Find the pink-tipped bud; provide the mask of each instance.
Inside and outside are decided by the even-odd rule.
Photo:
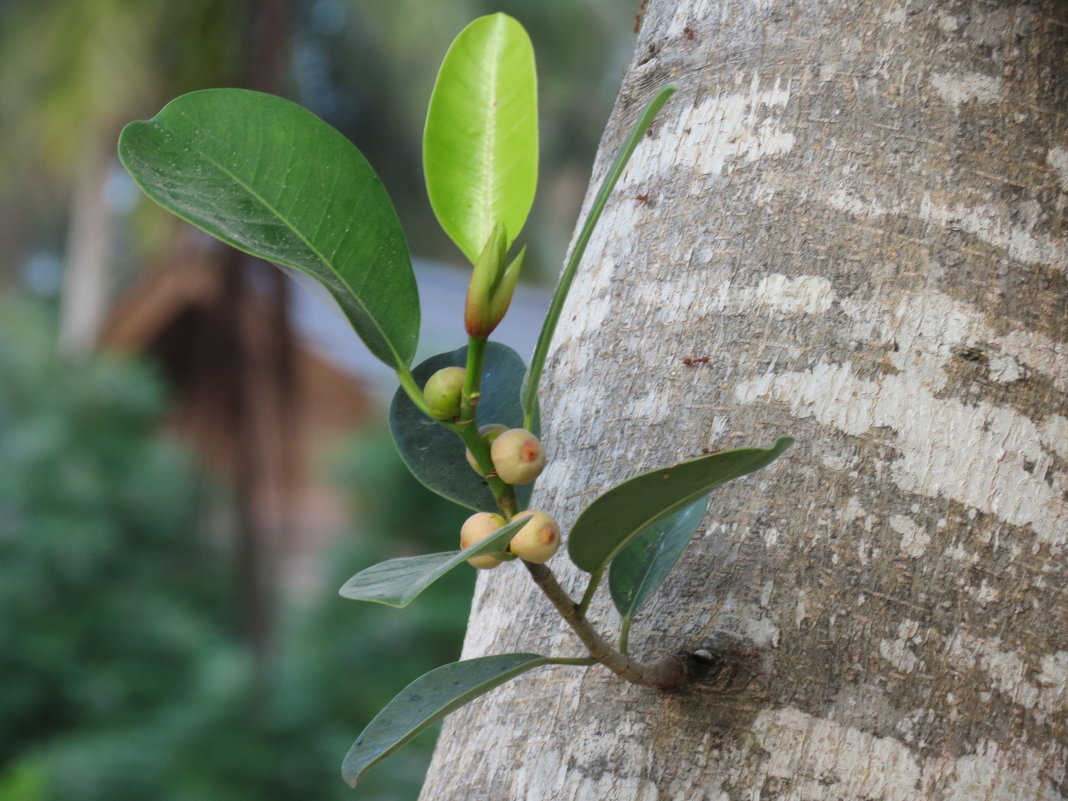
[[[555,554],[559,547],[561,538],[559,526],[552,516],[542,511],[527,511],[517,515],[515,519],[529,518],[529,522],[520,529],[510,541],[509,550],[518,557],[526,561],[539,564],[546,562]]]
[[[491,423],[479,427],[479,433],[488,446],[492,446],[492,444],[498,436],[508,430],[504,424]],[[469,449],[465,449],[466,458],[469,464],[475,472],[481,476],[485,475],[479,466],[474,456]]]
[[[545,454],[540,442],[532,433],[524,429],[512,429],[500,434],[491,444],[491,458],[498,476],[507,483],[515,485],[528,483],[534,481],[545,466]]]
[[[462,551],[488,537],[505,525],[505,519],[499,515],[487,512],[480,512],[471,516],[463,523],[460,533],[460,545]],[[504,561],[497,555],[486,553],[471,558],[466,561],[474,567],[480,569],[494,569]]]

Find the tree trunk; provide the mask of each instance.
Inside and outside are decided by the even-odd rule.
[[[1058,799],[1068,796],[1068,357],[1066,214],[1068,202],[1068,21],[1063,2],[728,2],[652,0],[598,159],[595,186],[645,99],[665,82],[680,88],[637,151],[592,241],[566,310],[543,386],[543,430],[550,460],[534,499],[567,526],[596,494],[634,474],[714,449],[761,444],[791,433],[799,443],[769,468],[715,492],[703,531],[631,630],[631,650],[639,659],[714,642],[722,632],[746,637],[764,651],[762,677],[734,696],[699,686],[673,694],[627,685],[602,668],[546,668],[527,674],[447,719],[423,799],[555,799],[724,801],[728,799]],[[464,657],[515,651],[579,655],[577,642],[519,568],[480,575]],[[576,598],[585,583],[562,554],[549,563]],[[619,624],[603,591],[591,615],[608,634]]]
[[[89,137],[75,179],[70,202],[70,217],[65,256],[66,265],[60,302],[59,327],[57,338],[58,353],[68,357],[82,357],[93,350],[103,322],[108,300],[108,274],[111,256],[111,217],[105,195],[105,187],[112,160],[113,137],[94,135]]]

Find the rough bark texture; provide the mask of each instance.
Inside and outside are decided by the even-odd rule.
[[[422,799],[509,800],[790,799],[1060,799],[1068,796],[1068,285],[1068,125],[1068,7],[1058,2],[725,2],[652,0],[600,154],[596,182],[648,94],[668,81],[681,88],[637,153],[588,252],[559,331],[542,395],[548,462],[534,501],[569,525],[596,493],[633,474],[714,448],[764,444],[787,432],[800,442],[772,467],[716,493],[708,520],[672,578],[635,623],[631,647],[641,659],[714,641],[718,631],[746,636],[765,648],[764,676],[728,698],[704,687],[673,695],[626,685],[602,668],[541,668],[448,718]],[[506,567],[480,578],[464,657],[519,650],[578,656],[576,642],[521,570]],[[560,555],[549,563],[576,597],[585,583]],[[603,595],[591,614],[608,631],[618,622]]]

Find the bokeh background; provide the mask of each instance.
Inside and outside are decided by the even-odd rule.
[[[538,199],[524,238],[530,245],[525,281],[501,338],[528,357],[587,182],[595,147],[632,47],[637,0],[499,0],[0,0],[0,801],[305,801],[354,798],[339,776],[340,760],[360,729],[408,680],[459,655],[474,571],[458,570],[404,611],[340,600],[336,588],[361,567],[394,556],[453,548],[463,512],[420,488],[402,467],[382,426],[392,387],[332,309],[278,271],[214,243],[144,200],[114,158],[117,134],[126,121],[150,117],[177,94],[205,87],[238,86],[278,93],[305,105],[350,136],[382,176],[409,236],[423,295],[425,355],[462,345],[462,298],[466,277],[457,252],[434,223],[421,183],[421,125],[437,66],[454,35],[475,16],[503,9],[520,20],[533,38],[539,66],[542,170]],[[355,797],[384,800],[416,798],[436,731],[374,769]]]

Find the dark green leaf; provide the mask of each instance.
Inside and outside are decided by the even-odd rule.
[[[515,532],[525,524],[524,520],[514,520],[489,537],[464,550],[392,559],[367,568],[348,580],[339,591],[340,595],[348,599],[379,603],[399,608],[405,607],[428,587],[447,573],[470,558],[484,553],[503,550]]]
[[[456,435],[428,418],[414,406],[405,392],[398,390],[392,402],[389,417],[391,431],[402,459],[416,478],[431,490],[463,506],[482,511],[497,511],[496,502],[484,479],[474,472],[466,460],[464,445]],[[522,427],[523,415],[519,403],[518,392],[526,367],[522,360],[510,347],[490,341],[486,348],[478,414],[479,424],[500,423],[510,427]],[[445,367],[466,365],[466,347],[432,357],[413,369],[413,375],[420,388],[434,372]],[[532,484],[515,487],[519,502],[524,508],[529,501]]]
[[[602,569],[646,526],[692,502],[720,484],[755,471],[771,462],[794,442],[791,437],[781,437],[770,448],[744,448],[714,453],[670,467],[641,474],[611,489],[592,502],[580,515],[567,538],[570,558],[579,568],[592,573]]]
[[[278,97],[244,90],[215,89],[190,93],[171,102],[152,120],[129,123],[120,135],[119,155],[128,172],[147,194],[166,209],[241,250],[310,275],[325,286],[373,354],[394,368],[411,364],[419,332],[419,302],[406,240],[385,189],[362,155],[342,134],[300,106]]]
[[[522,26],[514,19],[501,13],[476,18],[458,35],[445,56],[430,101],[425,130],[423,152],[425,177],[432,208],[443,229],[473,264],[499,223],[504,226],[508,245],[520,234],[532,204],[537,182],[538,136],[535,60],[531,41]]]
[[[550,658],[532,654],[519,653],[491,656],[447,664],[421,676],[406,687],[378,713],[356,740],[344,759],[342,773],[344,780],[354,787],[369,768],[405,744],[430,725],[467,703],[523,673],[550,662]]]
[[[642,530],[612,560],[609,571],[609,587],[612,599],[621,616],[625,619],[631,618],[645,602],[662,584],[678,560],[700,525],[708,506],[707,496],[698,501],[654,522]]]

